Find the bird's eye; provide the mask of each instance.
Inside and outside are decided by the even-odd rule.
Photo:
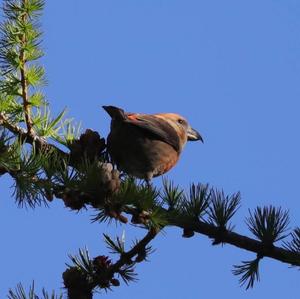
[[[184,124],[184,120],[182,119],[178,119],[178,123],[180,124]]]

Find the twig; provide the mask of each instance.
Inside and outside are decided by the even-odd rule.
[[[178,218],[176,219],[170,219],[170,225],[171,225],[194,231],[207,236],[212,239],[219,239],[222,243],[226,243],[245,250],[253,252],[262,256],[268,257],[289,264],[296,266],[300,266],[300,253],[296,253],[276,246],[266,247],[262,242],[248,237],[231,231],[226,231],[220,232],[219,227],[200,221],[189,221]]]
[[[113,275],[113,273],[117,273],[120,268],[124,265],[128,263],[127,262],[144,249],[145,249],[148,244],[155,238],[159,231],[159,230],[152,228],[151,228],[144,238],[137,243],[131,250],[127,252],[122,254],[119,260],[111,266],[110,267],[110,271]]]
[[[300,253],[293,252],[276,246],[266,247],[262,242],[237,233],[229,231],[220,231],[219,227],[215,226],[215,225],[200,221],[196,221],[192,219],[186,219],[182,217],[177,217],[172,215],[167,209],[161,208],[163,212],[168,218],[168,226],[174,226],[191,231],[193,231],[209,237],[214,240],[218,239],[222,243],[226,243],[245,250],[250,251],[263,256],[267,257],[289,264],[296,266],[300,266]],[[124,212],[132,215],[136,215],[136,210],[131,207],[126,207]]]
[[[64,283],[67,290],[69,299],[92,299],[93,290],[98,287],[106,289],[107,288],[111,289],[111,286],[119,286],[119,281],[113,275],[119,273],[122,277],[122,267],[128,265],[133,265],[137,262],[132,262],[132,258],[142,252],[146,250],[147,245],[155,238],[159,231],[156,229],[151,228],[143,239],[138,242],[132,249],[127,252],[122,253],[119,260],[115,264],[110,264],[110,260],[108,260],[108,257],[102,256],[97,257],[92,261],[86,261],[86,263],[92,262],[93,264],[99,258],[103,258],[101,262],[105,262],[109,261],[107,269],[102,265],[89,277],[78,270],[78,267],[73,267],[69,268],[63,273]]]
[[[0,126],[2,126],[7,129],[11,132],[17,135],[23,141],[28,140],[26,141],[32,144],[34,141],[34,139],[38,140],[39,138],[40,137],[33,138],[32,136],[28,136],[27,131],[23,128],[15,124],[11,123],[8,117],[4,112],[0,112]],[[40,143],[42,143],[42,138],[40,138]]]
[[[53,144],[49,144],[45,139],[37,135],[31,135],[23,128],[17,125],[10,122],[8,117],[5,113],[1,112],[0,113],[0,126],[2,126],[14,134],[18,136],[21,141],[33,145],[36,149],[40,149],[42,148],[48,150],[55,149],[60,155],[64,156],[69,155],[54,145]]]
[[[28,132],[27,133],[28,136],[32,137],[34,136],[33,123],[31,116],[30,101],[29,103],[28,94],[28,83],[26,77],[26,63],[27,61],[25,55],[24,47],[25,47],[27,42],[25,33],[24,35],[23,33],[21,40],[22,48],[21,46],[20,55],[20,59],[21,65],[20,69],[21,77],[22,95],[23,101],[23,105],[25,117],[25,120],[27,127]],[[22,16],[22,20],[25,24],[27,17],[28,16],[24,13]],[[25,7],[27,0],[22,0],[22,6]]]

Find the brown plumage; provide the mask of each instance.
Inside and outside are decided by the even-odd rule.
[[[201,135],[189,125],[185,118],[175,113],[146,114],[132,113],[126,113],[122,109],[112,106],[102,106],[111,117],[111,130],[107,140],[107,145],[108,151],[112,159],[117,165],[117,167],[125,172],[138,178],[144,179],[149,182],[154,177],[164,174],[176,164],[179,158],[181,152],[187,141],[201,140],[203,142]]]

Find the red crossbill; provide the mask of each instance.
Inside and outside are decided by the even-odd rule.
[[[148,183],[154,177],[164,174],[168,171],[176,164],[183,149],[187,141],[203,140],[200,134],[189,125],[186,119],[179,115],[174,113],[145,114],[133,113],[126,113],[122,109],[112,106],[102,106],[111,117],[111,130],[107,139],[107,149],[113,161],[118,168],[131,175],[138,178],[145,179]]]

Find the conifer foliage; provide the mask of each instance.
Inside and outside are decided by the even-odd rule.
[[[300,267],[300,228],[288,232],[289,218],[288,212],[276,207],[257,207],[254,211],[250,211],[246,223],[253,238],[247,237],[236,233],[232,224],[233,218],[241,203],[240,193],[229,195],[206,184],[192,184],[188,193],[172,182],[164,180],[162,189],[158,189],[119,172],[110,161],[105,150],[105,140],[98,133],[88,129],[82,134],[79,126],[65,116],[65,110],[53,116],[43,91],[43,87],[46,81],[44,68],[38,61],[42,57],[40,19],[44,5],[44,0],[3,0],[3,8],[4,18],[1,24],[0,58],[0,175],[9,174],[14,181],[13,197],[19,206],[33,208],[39,205],[50,205],[54,199],[63,200],[66,207],[76,211],[83,209],[93,210],[94,216],[93,221],[101,222],[114,220],[124,223],[130,222],[147,231],[142,240],[136,240],[129,249],[121,237],[113,238],[104,234],[104,238],[110,254],[116,254],[116,260],[102,252],[97,257],[91,257],[87,249],[80,249],[77,256],[70,255],[70,260],[65,271],[62,275],[67,296],[71,299],[81,299],[92,298],[95,291],[112,289],[123,283],[128,284],[137,279],[136,265],[148,259],[153,250],[150,243],[167,226],[176,226],[183,231],[182,237],[188,238],[197,233],[210,237],[213,246],[226,243],[253,253],[255,259],[234,266],[233,274],[238,276],[241,284],[250,289],[259,278],[260,259],[267,257],[295,266]],[[63,298],[62,294],[48,293],[44,290],[40,296],[36,294],[33,283],[28,292],[20,284],[14,289],[9,290],[8,298],[12,299]]]

